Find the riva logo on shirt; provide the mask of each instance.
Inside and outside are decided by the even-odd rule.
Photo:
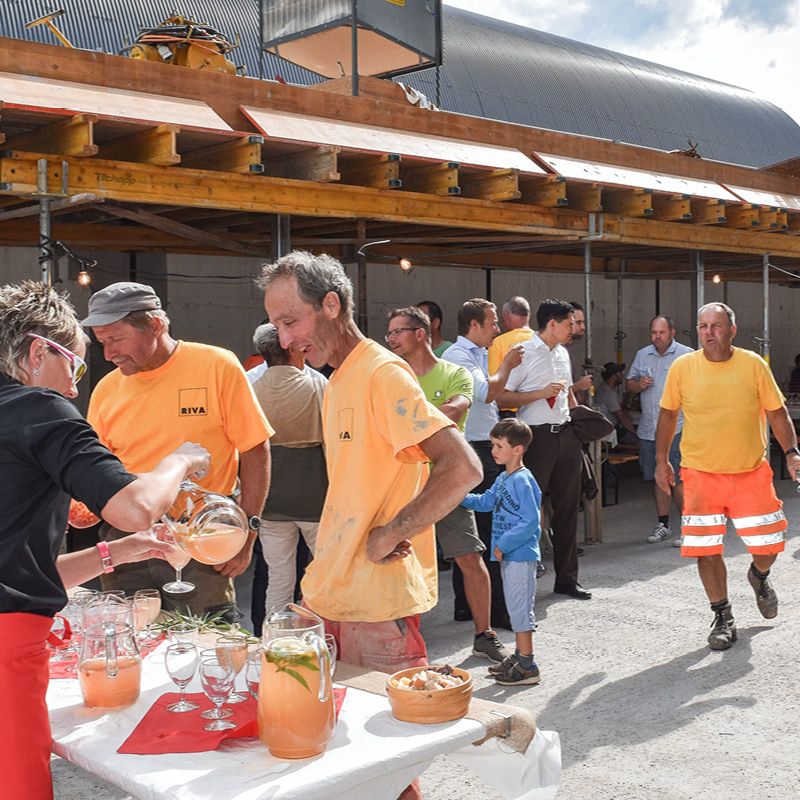
[[[208,412],[208,407],[207,388],[188,388],[179,390],[179,416],[205,416]]]
[[[353,408],[343,409],[338,412],[338,438],[340,442],[350,442],[353,438]]]

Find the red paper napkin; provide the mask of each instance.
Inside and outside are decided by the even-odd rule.
[[[551,409],[554,407],[557,400],[557,396],[556,396],[545,398],[548,404]]]
[[[200,752],[216,750],[225,739],[252,737],[258,736],[256,717],[256,701],[249,697],[246,702],[222,706],[233,712],[233,716],[228,718],[237,727],[222,731],[205,731],[204,727],[209,721],[200,716],[201,712],[213,706],[203,693],[187,694],[187,698],[200,707],[197,711],[182,713],[167,712],[166,707],[179,699],[178,693],[167,693],[158,698],[117,752],[124,754],[155,754]],[[333,689],[336,716],[338,717],[346,692],[346,687]]]
[[[71,653],[68,659],[59,661],[55,661],[51,658],[49,665],[49,679],[58,679],[77,678],[77,671],[78,653]],[[165,638],[165,634],[161,634],[153,639],[149,639],[139,644],[139,648],[142,658],[147,656],[158,647]]]

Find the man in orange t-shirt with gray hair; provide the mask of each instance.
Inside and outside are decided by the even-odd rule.
[[[353,319],[352,287],[341,264],[331,257],[296,251],[263,268],[260,285],[265,290],[265,310],[278,331],[282,347],[300,352],[312,367],[333,366],[324,398],[322,416],[329,486],[319,525],[315,556],[301,584],[304,602],[326,621],[326,628],[336,636],[342,661],[386,672],[426,664],[426,648],[418,629],[419,614],[433,608],[437,601],[436,564],[433,525],[455,507],[480,476],[477,460],[454,424],[427,402],[410,365],[361,333]],[[428,478],[427,461],[436,465]]]
[[[681,446],[681,473],[684,485],[681,555],[697,558],[700,577],[715,616],[707,642],[712,650],[727,650],[738,636],[727,592],[727,572],[722,556],[727,519],[731,520],[753,559],[747,574],[761,615],[770,620],[778,615],[778,598],[768,576],[778,553],[783,551],[787,522],[773,486],[773,473],[765,457],[767,445],[765,421],[769,423],[784,452],[788,471],[794,480],[800,479],[800,452],[795,431],[782,395],[766,362],[758,354],[731,346],[737,330],[733,310],[723,303],[708,303],[698,310],[697,327],[701,349],[678,357],[670,369],[662,396],[656,435],[656,483],[663,492],[670,494],[676,479],[668,456],[681,409],[685,417]]]

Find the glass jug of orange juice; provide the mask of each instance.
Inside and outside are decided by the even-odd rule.
[[[163,518],[179,545],[196,561],[208,565],[224,563],[239,553],[247,540],[248,524],[244,511],[229,497],[208,491],[190,481],[184,481],[174,502]]]
[[[324,623],[309,610],[290,603],[284,610],[271,614],[264,626],[262,637],[262,665],[258,699],[258,717],[260,737],[273,756],[281,758],[306,758],[320,754],[333,734],[335,722],[333,696],[331,686],[329,653],[324,638]]]
[[[82,648],[78,664],[78,678],[84,702],[87,707],[108,708],[119,708],[132,704],[139,697],[141,680],[141,658],[136,641],[133,627],[121,621],[110,619],[101,623],[91,625],[84,629]]]

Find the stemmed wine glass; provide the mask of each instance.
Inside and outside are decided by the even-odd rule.
[[[191,556],[180,546],[175,537],[165,524],[158,524],[152,527],[156,537],[162,541],[167,541],[173,544],[174,548],[172,552],[165,554],[166,559],[175,570],[176,574],[176,580],[168,583],[162,587],[164,591],[173,594],[179,594],[193,591],[196,587],[191,582],[182,580],[182,571],[191,560]]]
[[[178,701],[167,706],[168,712],[181,713],[196,710],[200,706],[186,699],[185,694],[186,687],[191,681],[197,669],[198,655],[196,647],[192,644],[185,642],[178,642],[167,647],[165,658],[166,669],[171,679],[180,688],[180,696]]]
[[[204,730],[213,731],[225,730],[235,728],[235,724],[225,719],[233,714],[230,710],[221,708],[222,704],[226,701],[233,687],[234,675],[232,664],[228,661],[215,658],[204,658],[200,664],[200,673],[202,688],[208,698],[214,705],[214,709],[202,712],[200,716],[213,721],[204,726]]]
[[[229,660],[232,665],[234,673],[234,682],[231,693],[226,703],[233,704],[247,701],[247,696],[235,691],[235,683],[236,677],[242,670],[246,662],[248,650],[248,643],[245,635],[232,635],[219,636],[216,641],[216,657],[221,660]]]
[[[157,637],[151,630],[151,626],[158,617],[161,611],[161,596],[158,589],[142,589],[135,592],[132,602],[134,619],[134,627],[137,632],[137,637],[142,641],[151,640]]]
[[[261,652],[259,650],[255,652],[249,652],[245,669],[245,679],[248,691],[254,699],[258,700],[258,695],[261,676]]]

